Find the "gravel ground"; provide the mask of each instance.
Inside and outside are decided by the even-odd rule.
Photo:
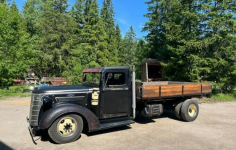
[[[102,149],[115,150],[127,149],[131,150],[146,149],[155,149],[153,150],[162,149],[189,149],[187,150],[196,149],[230,149],[234,150],[236,146],[236,102],[226,102],[210,104],[200,104],[200,113],[197,119],[193,122],[184,122],[176,120],[173,111],[165,111],[161,117],[150,118],[146,118],[138,115],[136,119],[136,123],[131,125],[92,133],[82,134],[81,138],[74,142],[66,144],[55,144],[50,141],[48,135],[44,134],[42,138],[38,137],[37,145],[34,145],[32,141],[27,128],[26,117],[29,113],[30,96],[25,98],[13,98],[5,100],[0,100],[0,149],[56,149],[54,150],[63,149],[87,149],[98,150]]]

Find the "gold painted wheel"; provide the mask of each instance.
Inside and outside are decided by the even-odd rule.
[[[189,104],[188,113],[190,117],[194,117],[195,116],[197,112],[197,108],[196,108],[195,104],[191,104],[190,106]]]
[[[188,99],[184,101],[182,106],[181,109],[181,117],[182,117],[184,121],[190,122],[195,120],[197,117],[199,113],[199,109],[198,102],[194,100],[190,99]]]
[[[73,135],[77,129],[77,123],[75,119],[71,117],[70,117],[66,116],[68,117],[64,117],[58,122],[57,126],[57,130],[58,134],[64,137],[67,137]]]

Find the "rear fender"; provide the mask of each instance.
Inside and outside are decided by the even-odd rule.
[[[67,114],[78,114],[84,117],[86,120],[88,124],[89,131],[97,130],[99,128],[100,124],[100,123],[97,116],[91,111],[88,109],[82,106],[73,104],[63,104],[56,106],[46,111],[41,118],[39,122],[39,128],[41,129],[45,129],[49,128],[56,119],[61,116]]]

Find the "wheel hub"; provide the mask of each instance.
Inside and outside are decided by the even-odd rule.
[[[189,116],[193,117],[194,116],[196,115],[197,111],[197,109],[195,105],[193,104],[191,104],[188,109],[188,112]]]
[[[63,118],[58,122],[57,127],[57,132],[60,134],[58,135],[64,136],[64,137],[73,135],[77,128],[77,123],[74,118],[68,117],[64,117],[66,118]]]
[[[64,127],[64,131],[67,132],[71,132],[72,128],[72,125],[70,124],[66,124]]]

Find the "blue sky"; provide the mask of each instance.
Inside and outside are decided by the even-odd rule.
[[[141,32],[143,26],[148,19],[143,16],[143,15],[147,13],[147,6],[144,2],[147,0],[113,0],[113,4],[115,13],[115,19],[117,24],[119,24],[121,31],[122,35],[124,36],[125,34],[129,29],[132,24],[138,38],[141,38],[147,34],[143,32]],[[22,10],[22,8],[26,0],[15,0],[20,10]],[[68,0],[69,5],[73,5],[75,2],[75,0]],[[101,9],[102,6],[102,1],[104,0],[98,0],[98,2]]]

